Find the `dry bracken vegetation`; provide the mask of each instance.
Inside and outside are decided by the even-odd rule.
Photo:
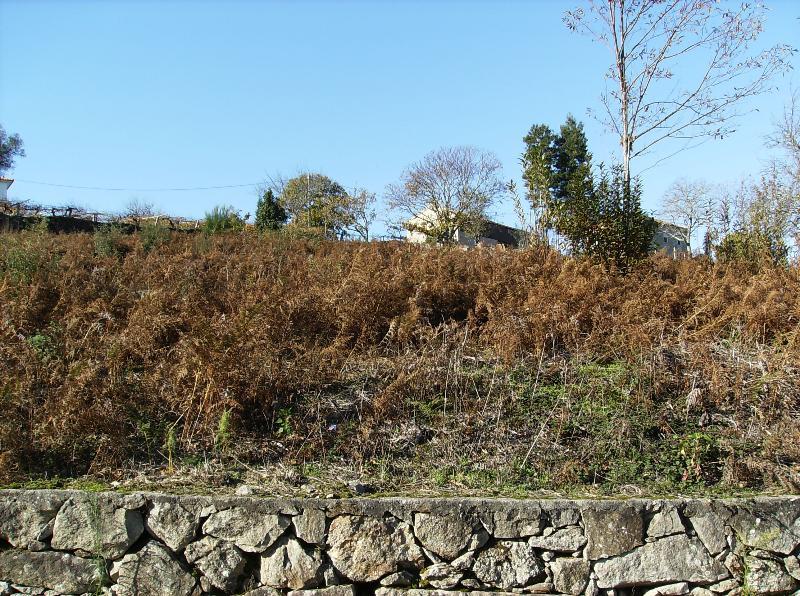
[[[179,235],[152,246],[136,236],[107,238],[28,232],[0,235],[0,479],[6,483],[34,478],[91,476],[100,479],[161,478],[210,469],[203,481],[220,484],[260,475],[307,485],[326,479],[363,479],[383,490],[477,490],[513,493],[538,490],[654,491],[775,490],[796,492],[800,483],[800,335],[800,272],[797,267],[753,270],[696,259],[676,261],[654,255],[626,276],[543,248],[520,251],[443,249],[394,243],[343,243],[241,233],[219,236]]]

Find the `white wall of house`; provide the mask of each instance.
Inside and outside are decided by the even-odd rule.
[[[0,200],[6,201],[9,197],[7,196],[9,187],[13,184],[14,180],[12,179],[0,178]]]

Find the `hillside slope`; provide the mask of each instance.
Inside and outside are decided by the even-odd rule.
[[[325,488],[357,478],[382,490],[498,491],[513,494],[532,490],[665,491],[698,492],[742,489],[796,491],[800,485],[800,335],[800,272],[796,268],[751,270],[701,260],[679,261],[653,256],[626,277],[545,249],[521,251],[440,249],[391,243],[326,243],[242,234],[218,237],[181,236],[153,249],[136,237],[109,239],[24,232],[0,236],[0,478],[7,482],[54,476],[168,482],[178,477],[211,484],[248,481]]]

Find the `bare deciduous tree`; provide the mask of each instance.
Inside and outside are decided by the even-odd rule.
[[[154,205],[151,202],[137,198],[132,198],[126,205],[123,217],[132,220],[137,229],[140,225],[143,218],[152,217],[156,214]]]
[[[789,67],[788,59],[794,50],[785,44],[760,51],[753,51],[753,44],[762,30],[766,8],[759,2],[734,4],[711,0],[589,0],[588,11],[581,8],[565,13],[564,21],[570,29],[585,33],[608,46],[612,54],[612,62],[606,75],[613,85],[601,96],[606,114],[601,118],[619,136],[625,177],[631,180],[630,162],[663,141],[670,139],[682,141],[681,151],[700,138],[720,138],[732,132],[735,117],[742,114],[743,100],[766,92],[771,76]]]
[[[445,243],[454,243],[458,229],[476,236],[492,204],[506,192],[506,186],[501,179],[501,165],[495,154],[467,146],[460,146],[439,149],[428,154],[421,160],[411,165],[402,175],[398,183],[389,185],[386,193],[389,206],[399,211],[404,219],[402,226],[411,232],[418,232],[435,241]]]
[[[344,210],[347,218],[346,227],[348,233],[365,242],[369,241],[370,237],[370,228],[376,216],[375,204],[377,195],[362,188],[354,188],[348,193]]]
[[[683,229],[681,240],[686,242],[689,254],[692,255],[692,239],[699,228],[710,225],[714,212],[714,203],[710,186],[703,181],[691,181],[681,177],[671,185],[664,196],[661,212],[669,221]]]

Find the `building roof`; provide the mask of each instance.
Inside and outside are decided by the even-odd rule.
[[[516,247],[519,243],[519,230],[487,219],[484,224],[481,230],[481,237],[488,238],[495,240],[499,243]]]

